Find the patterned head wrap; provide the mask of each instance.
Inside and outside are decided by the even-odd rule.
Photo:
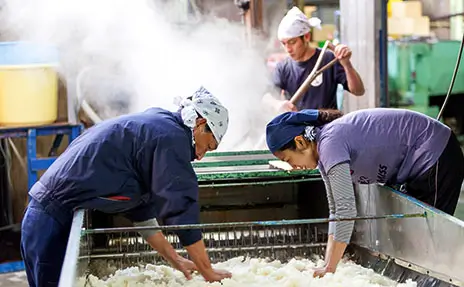
[[[192,95],[192,99],[186,99],[176,98],[176,104],[181,108],[181,116],[185,125],[192,129],[194,128],[199,114],[206,120],[218,144],[221,142],[228,128],[229,120],[228,110],[222,105],[218,99],[202,86]]]

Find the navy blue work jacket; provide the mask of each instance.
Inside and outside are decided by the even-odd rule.
[[[123,116],[102,122],[89,129],[79,136],[51,166],[33,187],[29,194],[45,206],[47,210],[57,218],[68,215],[78,208],[98,210],[108,213],[124,213],[131,221],[138,222],[156,218],[166,225],[189,224],[199,224],[198,184],[196,175],[191,164],[195,153],[192,143],[192,131],[183,124],[180,113],[174,113],[158,108],[152,108],[144,112]],[[197,230],[185,230],[176,232],[182,244],[187,246],[201,240],[201,232]]]

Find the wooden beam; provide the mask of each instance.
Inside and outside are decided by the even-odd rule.
[[[251,0],[250,3],[251,20],[252,24],[252,28],[261,31],[263,30],[263,0]]]
[[[244,24],[246,28],[246,37],[249,44],[253,44],[253,35],[259,34],[263,32],[263,0],[250,0],[249,5],[250,3],[249,9],[244,12],[243,18]]]

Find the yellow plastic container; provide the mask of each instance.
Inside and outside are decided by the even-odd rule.
[[[0,42],[0,126],[12,127],[13,126],[31,126],[51,124],[56,121],[58,112],[58,76],[56,70],[58,59],[57,54],[55,49],[49,46],[23,42]]]
[[[16,67],[0,66],[0,126],[22,126],[43,125],[55,122],[57,118],[58,108],[58,78],[54,66],[49,66],[41,65],[39,66],[20,66]]]

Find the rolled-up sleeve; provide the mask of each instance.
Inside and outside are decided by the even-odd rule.
[[[329,205],[331,213],[329,218],[349,218],[354,217],[357,215],[353,185],[351,179],[349,163],[342,163],[336,165],[330,169],[325,179],[326,183],[327,194],[329,201]],[[349,243],[354,229],[354,221],[337,221],[329,223],[329,234],[333,234],[335,240],[340,242]]]
[[[200,212],[198,201],[198,183],[196,175],[191,164],[191,147],[188,142],[178,141],[166,137],[159,140],[153,155],[152,170],[152,183],[151,187],[152,195],[152,201],[157,214],[157,219],[161,220],[165,225],[173,225],[198,224]],[[202,239],[201,231],[197,229],[176,230],[182,246],[188,246]]]

